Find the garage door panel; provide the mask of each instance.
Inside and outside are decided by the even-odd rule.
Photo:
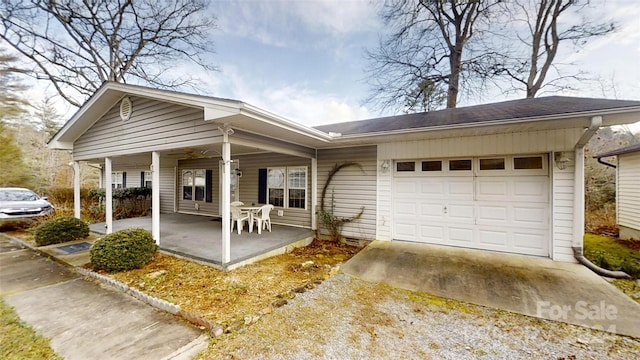
[[[512,211],[513,217],[513,224],[520,226],[535,226],[541,229],[545,228],[548,221],[548,212],[546,206],[534,207],[530,207],[514,206]]]
[[[485,229],[478,229],[478,241],[479,245],[492,248],[493,250],[497,246],[504,249],[508,244],[508,239],[509,235],[508,231],[493,230]]]
[[[444,226],[440,225],[420,225],[420,241],[429,243],[438,244],[445,244],[445,230]]]
[[[478,197],[484,197],[491,198],[500,197],[504,197],[508,196],[508,184],[506,181],[502,181],[487,179],[478,179]]]
[[[419,184],[421,191],[421,195],[431,198],[431,197],[436,198],[443,198],[445,195],[445,185],[444,179],[436,178],[438,179],[420,179],[420,184]]]
[[[517,179],[512,184],[513,188],[512,201],[529,202],[540,202],[547,203],[548,201],[547,177],[542,177],[533,177],[529,180]]]
[[[537,234],[533,233],[524,233],[517,231],[515,231],[512,236],[513,242],[511,252],[528,254],[535,255],[544,256],[548,255],[548,240],[546,232]]]
[[[501,205],[478,205],[478,216],[477,221],[479,224],[486,223],[502,224],[504,225],[508,224],[509,220],[508,216],[509,212],[509,206]]]
[[[395,211],[397,215],[409,215],[413,217],[417,214],[417,212],[419,204],[414,200],[415,201],[397,201],[396,203],[396,207]]]
[[[464,178],[445,178],[448,180],[446,184],[446,194],[449,199],[469,200],[473,200],[473,179],[471,178],[468,179]]]
[[[448,242],[454,243],[455,245],[464,246],[469,246],[473,244],[474,236],[474,232],[472,228],[468,227],[452,226],[448,226],[448,239],[447,237]]]
[[[417,225],[413,223],[396,223],[395,225],[396,237],[401,240],[415,241],[418,240],[417,233]]]
[[[446,173],[432,174],[418,171],[410,175],[398,173],[394,180],[393,192],[394,220],[394,239],[403,240],[543,256],[549,256],[549,177],[545,175],[525,175],[513,173],[481,172],[475,176],[471,173],[456,173],[446,177]],[[561,208],[558,212],[559,221],[571,222],[571,213],[564,214]]]
[[[464,223],[473,224],[474,222],[474,208],[472,204],[450,204],[446,207],[447,219],[452,222],[460,222]]]
[[[421,204],[420,209],[420,215],[424,220],[433,221],[444,221],[445,217],[444,206],[440,204]]]

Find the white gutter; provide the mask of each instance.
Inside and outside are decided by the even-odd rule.
[[[572,246],[574,250],[577,248],[581,250],[583,246],[584,231],[585,195],[584,162],[584,147],[602,125],[602,116],[592,116],[590,125],[577,142],[575,146],[574,173],[574,214],[573,239]]]
[[[242,103],[240,112],[248,116],[256,118],[260,120],[296,133],[327,143],[331,142],[335,138],[332,135],[316,129],[290,120],[246,103]]]

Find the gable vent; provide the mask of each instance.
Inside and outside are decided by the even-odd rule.
[[[120,106],[120,116],[123,121],[126,121],[130,119],[132,112],[132,105],[131,100],[127,97],[126,97],[122,99]]]

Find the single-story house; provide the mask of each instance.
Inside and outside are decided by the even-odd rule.
[[[107,232],[112,231],[111,187],[151,184],[152,188],[152,235],[160,244],[160,213],[187,213],[222,217],[222,263],[229,261],[230,237],[230,203],[236,199],[248,203],[273,203],[272,223],[315,229],[319,226],[316,214],[325,180],[334,165],[348,161],[360,164],[340,171],[333,180],[325,200],[333,205],[337,216],[351,216],[364,209],[359,219],[345,225],[342,233],[346,237],[375,240],[420,242],[545,257],[558,261],[574,262],[573,247],[582,248],[584,225],[584,146],[599,127],[632,123],[640,120],[640,101],[561,97],[544,97],[309,127],[240,101],[107,82],[78,110],[49,142],[49,148],[71,151],[75,166],[75,213],[80,216],[79,161],[101,165],[107,194]]]
[[[616,168],[616,217],[619,228],[619,237],[626,240],[633,239],[640,240],[640,143],[597,155],[596,157],[600,163]],[[602,160],[604,158],[617,156],[617,166]]]

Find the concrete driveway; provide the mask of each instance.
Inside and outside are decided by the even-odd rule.
[[[198,329],[173,316],[160,311],[128,295],[108,289],[84,279],[68,268],[45,258],[0,234],[0,295],[6,303],[13,307],[20,318],[33,326],[37,332],[51,339],[51,347],[65,359],[188,359],[208,344],[208,338]]]
[[[375,241],[343,265],[342,271],[352,276],[371,282],[382,283],[409,290],[419,291],[438,296],[509,311],[531,316],[589,327],[629,336],[640,338],[640,305],[602,278],[579,264],[555,262],[549,259],[440,246],[402,242]]]

